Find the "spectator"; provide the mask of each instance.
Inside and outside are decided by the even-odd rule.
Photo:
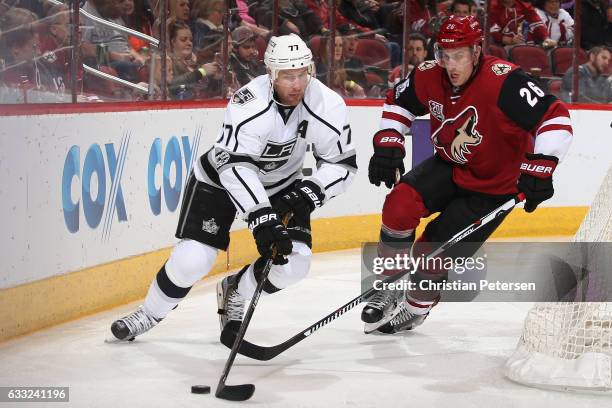
[[[409,23],[412,32],[418,32],[422,34],[427,38],[432,38],[437,31],[437,27],[441,17],[438,13],[436,7],[436,0],[410,0],[409,7],[410,5],[410,19]],[[399,16],[403,19],[403,9]]]
[[[223,32],[223,24],[224,0],[195,0],[192,13],[193,23],[193,31],[194,47],[196,51],[200,50],[203,46],[204,40],[211,32],[219,34]]]
[[[536,11],[548,30],[550,38],[559,45],[571,45],[573,41],[574,20],[566,10],[560,8],[560,0],[538,0],[536,3]]]
[[[169,18],[179,22],[189,23],[190,15],[190,7],[189,0],[168,0],[169,8]]]
[[[407,51],[406,55],[408,63],[408,70],[405,74],[407,77],[411,71],[416,67],[423,62],[424,62],[427,56],[427,40],[422,34],[418,33],[411,33],[408,39]]]
[[[589,60],[584,64],[580,65],[578,69],[579,79],[579,90],[578,101],[589,103],[608,103],[612,102],[612,89],[611,84],[604,75],[607,70],[610,63],[611,55],[611,50],[604,47],[595,46],[589,51],[588,56]],[[562,99],[567,102],[571,102],[571,96],[573,77],[572,67],[563,76],[561,92]]]
[[[123,5],[123,18],[127,27],[153,37],[154,16],[148,0],[124,0]],[[140,53],[143,47],[150,48],[150,44],[146,41],[133,36],[128,36],[128,41],[132,49],[136,52]]]
[[[233,31],[234,27],[241,26],[245,26],[251,29],[251,31],[260,36],[264,38],[267,38],[271,36],[270,30],[264,27],[260,27],[257,23],[251,16],[246,13],[247,6],[244,0],[229,0],[230,20],[230,31]],[[247,17],[246,19],[242,18],[243,15]],[[239,3],[243,5],[241,7]],[[231,23],[235,22],[235,24]]]
[[[236,5],[237,12],[243,22],[247,23],[250,25],[257,25],[257,21],[255,19],[251,14],[249,9],[249,5],[246,0],[234,0]]]
[[[184,23],[190,25],[190,5],[189,0],[168,0],[167,5],[168,11],[166,23],[168,28],[167,31],[168,34],[170,25],[175,21]],[[154,33],[156,38],[160,38],[161,10],[160,11],[161,2],[158,0],[155,6],[156,14],[156,18],[154,24]]]
[[[1,71],[0,82],[7,86],[14,88],[18,88],[29,91],[34,90],[39,92],[40,99],[35,102],[48,101],[49,99],[44,93],[55,94],[59,96],[63,95],[65,90],[64,81],[61,74],[54,71],[54,67],[41,58],[37,44],[37,38],[31,25],[15,28],[3,34],[3,40],[10,55],[12,63]]]
[[[0,16],[0,69],[3,65],[12,64],[11,54],[7,48],[5,40],[8,32],[18,27],[29,27],[34,28],[38,20],[38,16],[36,14],[29,10],[17,7],[7,8]],[[33,34],[37,37],[35,29]],[[38,42],[36,37],[34,42]]]
[[[259,53],[256,42],[257,35],[247,26],[242,26],[235,29],[231,34],[232,40],[232,51],[230,55],[230,67],[241,87],[256,77],[265,74],[266,70],[264,64],[258,59]]]
[[[305,4],[315,13],[318,15],[324,26],[328,30],[330,29],[329,24],[330,9],[327,0],[305,0]],[[370,29],[362,26],[351,20],[343,16],[340,12],[338,8],[336,8],[335,17],[336,27],[352,24],[362,33],[372,33]],[[373,38],[386,44],[387,40],[383,35],[377,33],[373,33]],[[341,0],[334,0],[337,7]]]
[[[489,13],[491,24],[490,32],[493,40],[496,44],[503,46],[509,46],[521,44],[528,42],[534,42],[541,44],[545,47],[551,47],[557,45],[549,37],[546,27],[531,4],[520,0],[498,0],[497,4],[492,6]]]
[[[375,38],[384,43],[388,50],[391,58],[391,67],[401,64],[401,49],[399,43],[387,40],[388,31],[381,23],[384,19],[380,3],[376,0],[342,0],[339,6],[339,12],[350,21],[356,24],[337,24],[338,29],[342,31],[342,27],[347,25],[356,27],[361,26],[371,30],[376,33]]]
[[[347,76],[347,80],[355,82],[364,89],[368,89],[368,84],[365,75],[365,68],[362,60],[355,56],[355,54],[359,40],[358,34],[359,32],[351,25],[342,30],[344,64],[344,68]]]
[[[82,50],[85,62],[90,65],[97,65],[95,59],[97,55],[97,46],[104,45],[108,47],[108,57],[112,68],[117,71],[119,76],[137,84],[138,80],[137,70],[144,65],[144,58],[132,50],[129,44],[127,34],[91,19],[83,15],[81,18],[82,32]],[[120,18],[123,11],[122,0],[87,0],[82,9],[94,16],[105,19],[119,25],[125,26],[125,22]]]
[[[49,9],[47,18],[44,24],[40,27],[39,36],[39,51],[45,63],[52,67],[52,71],[56,74],[55,79],[58,83],[58,88],[68,85],[70,76],[70,66],[72,55],[70,45],[70,35],[69,28],[70,16],[68,8],[65,4],[58,4]]]
[[[189,26],[181,22],[175,22],[170,25],[169,35],[170,39],[171,58],[173,65],[173,79],[169,86],[169,90],[173,99],[198,99],[216,96],[220,96],[222,75],[222,69],[219,61],[211,60],[203,64],[198,64],[193,51],[192,34]],[[206,46],[206,41],[213,40],[220,44],[222,36],[208,36],[204,44]]]
[[[413,70],[416,67],[427,59],[428,52],[429,52],[426,38],[421,33],[413,33],[409,35],[406,53],[407,64],[406,71],[402,76],[398,66],[395,70],[394,69],[388,79],[388,83],[389,87],[392,87],[403,78],[407,77]]]
[[[581,47],[588,50],[593,47],[606,45],[606,32],[609,22],[606,11],[608,4],[608,0],[585,0],[582,2]]]
[[[319,16],[305,4],[304,0],[279,0],[279,18],[278,22],[280,35],[285,35],[294,33],[306,40],[315,35],[321,35],[327,32]],[[250,6],[257,23],[261,26],[271,29],[274,11],[273,0],[250,0]]]
[[[477,7],[473,0],[453,0],[450,6],[449,10],[449,14],[463,17],[467,17],[468,15],[472,15],[476,16],[477,12]]]
[[[42,18],[48,15],[48,10],[55,4],[45,0],[10,0],[8,1],[2,1],[2,3],[12,9],[16,8],[23,9],[27,10],[31,12],[35,15],[37,20]]]
[[[328,84],[329,87],[345,97],[363,98],[366,96],[363,88],[354,81],[348,79],[347,74],[344,68],[343,43],[343,38],[339,34],[335,36],[334,53],[334,76],[331,84]],[[319,51],[320,57],[316,62],[316,73],[317,79],[327,84],[327,75],[330,64],[328,53],[328,46],[330,37],[326,36],[321,39]]]
[[[342,0],[338,7],[339,10],[342,15],[352,21],[361,26],[369,28],[378,32],[384,31],[379,19],[379,13],[381,9],[380,3],[376,0]]]

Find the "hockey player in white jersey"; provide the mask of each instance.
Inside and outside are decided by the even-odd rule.
[[[347,189],[352,181],[357,168],[346,106],[341,97],[313,77],[312,53],[297,35],[271,37],[264,58],[268,74],[257,77],[236,92],[227,106],[224,121],[214,146],[197,160],[186,184],[176,235],[180,240],[150,286],[143,305],[136,311],[114,322],[111,327],[112,334],[119,340],[131,340],[155,326],[185,297],[193,285],[210,271],[219,250],[226,250],[229,244],[229,231],[237,213],[248,222],[261,257],[235,274],[220,281],[217,287],[221,328],[232,321],[239,323],[242,319],[245,304],[254,292],[272,245],[276,247],[277,255],[264,287],[264,293],[274,293],[304,278],[309,271],[312,241],[310,227],[310,213]],[[304,178],[301,171],[309,143],[317,162],[317,171],[310,177]],[[286,228],[280,220],[289,212],[292,216]]]

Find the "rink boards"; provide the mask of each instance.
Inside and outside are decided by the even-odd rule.
[[[176,240],[174,235],[185,179],[193,163],[214,141],[223,118],[223,108],[206,107],[122,112],[84,112],[64,114],[18,115],[0,117],[0,207],[4,232],[0,237],[4,262],[0,274],[0,340],[142,297],[151,279],[163,263]],[[532,215],[516,210],[498,231],[497,236],[570,235],[576,230],[611,161],[612,141],[609,110],[571,110],[575,138],[570,152],[555,174],[555,197]],[[357,247],[361,242],[377,240],[381,205],[388,190],[371,186],[367,179],[367,165],[371,152],[371,135],[378,126],[380,107],[350,106],[353,139],[358,153],[359,175],[347,193],[333,200],[313,215],[314,251]],[[219,273],[251,261],[255,255],[252,239],[243,222],[236,221],[230,251],[220,254],[213,272]],[[408,161],[418,162],[431,153],[428,143],[427,120],[415,125],[414,143],[408,143]],[[314,159],[309,154],[305,164],[306,173],[314,167]]]

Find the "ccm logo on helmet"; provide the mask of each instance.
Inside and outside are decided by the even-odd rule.
[[[553,170],[553,168],[549,166],[535,165],[524,163],[522,163],[520,167],[521,170],[529,172],[545,174],[552,174]]]

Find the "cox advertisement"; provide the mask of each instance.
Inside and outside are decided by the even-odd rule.
[[[1,244],[5,264],[0,275],[0,289],[59,274],[69,272],[170,246],[175,242],[174,231],[180,208],[184,183],[194,162],[215,140],[218,125],[222,120],[222,109],[207,110],[80,114],[76,115],[50,115],[33,118],[15,117],[3,118],[2,141],[2,187],[0,192],[3,229],[9,234],[3,234]]]

